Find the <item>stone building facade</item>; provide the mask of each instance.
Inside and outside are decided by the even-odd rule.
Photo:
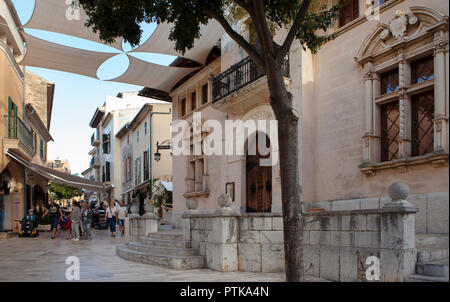
[[[8,154],[12,154],[26,161],[43,166],[45,165],[47,158],[47,143],[53,140],[49,132],[53,105],[54,85],[42,78],[28,71],[17,63],[22,60],[25,53],[23,36],[19,30],[21,24],[13,5],[10,0],[0,2],[0,125],[1,154],[0,159],[0,185],[5,192],[5,229],[15,231],[19,229],[21,220],[26,210],[32,208],[42,212],[47,203],[48,180],[12,159]]]
[[[448,93],[448,3],[444,1],[399,0],[377,1],[373,4],[355,0],[346,6],[344,14],[327,33],[338,33],[336,39],[328,42],[315,54],[305,51],[297,43],[292,46],[286,66],[285,81],[300,115],[299,147],[302,196],[305,211],[331,213],[326,215],[361,215],[362,219],[374,219],[389,201],[388,187],[397,180],[408,184],[411,189],[408,199],[418,210],[413,224],[409,224],[419,237],[437,233],[448,237],[449,180],[448,175],[448,122],[449,112]],[[276,163],[269,169],[251,170],[252,157],[248,155],[226,156],[183,155],[174,157],[174,221],[177,226],[185,229],[185,238],[192,240],[193,246],[199,253],[212,261],[211,267],[224,269],[224,262],[218,263],[210,257],[217,254],[212,245],[207,249],[208,217],[215,217],[219,206],[216,201],[222,193],[230,193],[233,211],[247,220],[269,220],[267,228],[236,230],[236,246],[228,246],[238,253],[245,253],[239,246],[239,242],[247,244],[248,258],[237,258],[232,270],[264,270],[264,260],[251,257],[269,252],[270,246],[264,246],[261,231],[271,231],[264,244],[280,244],[271,253],[272,257],[282,256],[282,232],[274,227],[274,221],[278,221],[281,213],[281,197],[279,169]],[[221,39],[221,56],[172,91],[171,97],[174,105],[173,120],[186,120],[192,128],[196,127],[194,113],[201,113],[201,121],[216,120],[225,130],[225,121],[271,120],[275,118],[270,107],[266,79],[251,69],[249,77],[245,78],[245,66],[250,66],[244,51],[225,34]],[[307,264],[315,268],[308,273],[319,275],[320,263],[312,262],[337,252],[325,248],[322,257],[312,251],[321,249],[322,235],[330,237],[328,243],[336,239],[337,233],[350,231],[339,226],[340,230],[321,225],[306,234],[307,244],[313,246],[306,252]],[[370,230],[360,228],[360,245],[353,243],[349,260],[361,249],[382,245],[380,224],[383,218],[383,214]],[[197,206],[195,214],[186,214],[186,201],[192,199]],[[250,29],[245,23],[235,25],[248,38]],[[254,133],[250,132],[244,150],[255,143]],[[193,136],[188,132],[184,137],[192,145]],[[202,140],[211,132],[203,127]],[[340,280],[339,275],[326,275],[329,279]],[[276,154],[276,143],[271,142],[272,153]],[[186,219],[195,221],[193,225],[183,223]],[[255,203],[251,194],[260,193]],[[372,239],[368,239],[369,231],[375,232]],[[283,264],[278,264],[274,270],[283,269]],[[359,230],[351,229],[353,236]],[[323,1],[331,5],[336,1]],[[244,83],[240,77],[244,71]],[[283,38],[282,32],[275,37]]]

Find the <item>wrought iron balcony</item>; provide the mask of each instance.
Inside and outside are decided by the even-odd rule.
[[[227,70],[212,79],[213,97],[213,103],[216,102],[233,93],[253,82],[259,79],[265,75],[265,73],[261,71],[251,59],[248,57],[233,65]],[[284,76],[288,78],[290,70],[289,69],[289,56],[286,56],[285,60],[283,64]]]
[[[33,152],[34,150],[33,137],[33,133],[28,129],[24,123],[19,117],[15,116],[5,116],[8,120],[8,138],[11,139],[16,139],[18,140],[29,149],[29,151]]]

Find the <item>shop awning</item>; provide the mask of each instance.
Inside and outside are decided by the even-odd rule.
[[[101,183],[92,181],[84,178],[65,173],[58,171],[53,170],[53,169],[38,165],[28,161],[9,149],[7,149],[6,154],[12,159],[23,166],[47,179],[50,181],[61,184],[64,184],[73,187],[84,189],[103,194],[105,193],[105,188]]]

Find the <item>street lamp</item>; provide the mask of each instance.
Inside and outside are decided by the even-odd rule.
[[[154,153],[155,160],[158,162],[160,161],[161,157],[161,152],[160,154],[159,150],[170,150],[171,148],[170,140],[166,140],[160,145],[158,141],[157,144],[157,149],[156,153]]]

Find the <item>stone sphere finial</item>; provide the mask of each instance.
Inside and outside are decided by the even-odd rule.
[[[224,209],[226,208],[230,208],[232,204],[232,201],[230,196],[226,194],[221,194],[218,198],[218,203],[220,207]]]
[[[198,207],[198,201],[194,198],[188,198],[186,202],[186,206],[188,210],[196,210]]]
[[[406,200],[409,194],[410,190],[409,186],[405,183],[401,182],[395,182],[389,187],[388,192],[390,198],[394,201]]]

